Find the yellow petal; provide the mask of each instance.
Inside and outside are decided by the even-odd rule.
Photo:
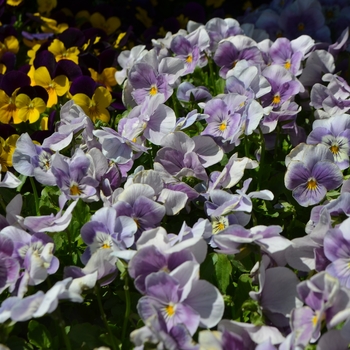
[[[56,90],[52,87],[49,87],[45,90],[48,92],[48,96],[47,107],[50,108],[56,105],[58,101]]]
[[[110,67],[104,69],[102,75],[103,73],[104,79],[104,83],[107,87],[111,87],[117,85],[117,82],[115,78],[116,68],[112,67]]]
[[[45,103],[41,98],[37,97],[32,100],[32,104],[33,104],[35,109],[37,109],[39,113],[40,113],[44,112],[46,108],[46,104]]]
[[[68,91],[69,87],[69,82],[68,78],[64,75],[59,75],[61,76],[58,76],[53,79],[54,83],[54,87],[58,96],[62,96]]]
[[[73,101],[78,105],[83,108],[89,108],[91,104],[91,99],[86,95],[82,93],[79,93],[72,96]]]
[[[31,102],[31,99],[27,95],[22,93],[17,96],[15,101],[16,107],[20,109],[29,106]]]
[[[63,52],[65,52],[65,48],[63,43],[60,40],[56,39],[55,38],[48,48],[48,50],[54,54],[56,58],[56,56],[62,55]]]
[[[13,36],[9,36],[5,38],[4,43],[6,46],[8,51],[9,51],[15,54],[18,53],[19,49],[19,42],[17,38]]]
[[[105,88],[100,86],[101,87],[96,88],[95,92],[92,98],[92,99],[101,109],[104,108],[108,107],[111,103],[112,99],[112,97],[109,91]]]
[[[48,88],[52,82],[52,79],[47,68],[44,66],[42,66],[35,70],[34,75],[34,80],[36,84],[45,88]]]

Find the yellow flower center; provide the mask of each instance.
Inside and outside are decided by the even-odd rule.
[[[223,230],[230,225],[227,218],[223,216],[220,217],[216,217],[212,218],[212,226],[213,234],[217,234],[219,232]]]
[[[317,182],[315,178],[310,178],[307,183],[307,189],[312,190],[316,190],[318,186]]]
[[[104,243],[101,247],[103,249],[108,249],[112,247],[108,244],[108,243]]]
[[[275,95],[274,95],[272,103],[277,105],[278,104],[280,103],[281,99],[279,95],[277,94]]]
[[[312,317],[312,323],[314,327],[317,325],[318,319],[317,315],[316,315]]]
[[[189,54],[186,59],[187,64],[188,63],[192,63],[193,59],[191,54]]]
[[[156,86],[152,86],[150,90],[149,94],[152,95],[152,96],[157,94],[158,90]]]
[[[175,309],[174,305],[169,304],[169,306],[168,304],[165,308],[166,314],[168,317],[172,317],[175,313]]]
[[[339,153],[339,146],[336,144],[332,144],[329,149],[330,149],[331,152],[336,155],[337,154]]]
[[[219,130],[221,131],[225,131],[227,127],[227,122],[225,121],[223,122],[219,125]]]
[[[291,64],[289,60],[285,62],[284,66],[288,71],[291,67]]]
[[[82,192],[78,185],[77,184],[73,184],[72,186],[71,184],[70,190],[70,194],[73,195],[80,195]]]

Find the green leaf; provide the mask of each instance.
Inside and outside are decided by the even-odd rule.
[[[45,215],[49,215],[49,214],[54,212],[57,213],[60,209],[58,203],[58,198],[61,193],[61,192],[58,187],[54,186],[45,186],[43,190],[41,192],[39,203],[40,212],[45,212]],[[43,208],[43,211],[40,209]]]
[[[12,336],[6,341],[6,345],[9,349],[14,350],[32,350],[33,348],[33,346],[29,343],[27,342],[23,339],[16,336]]]
[[[72,215],[72,219],[68,229],[72,235],[71,240],[74,241],[78,240],[80,237],[80,230],[83,225],[89,221],[91,216],[90,209],[89,205],[81,200],[82,199],[79,199],[77,204],[73,211]]]
[[[105,333],[104,329],[97,326],[93,326],[89,323],[83,323],[72,326],[69,335],[70,340],[76,344],[75,349],[81,349],[79,348],[88,349],[94,349],[95,347],[99,347],[103,345],[101,340],[99,339],[102,334]]]
[[[52,347],[52,338],[50,333],[48,329],[42,324],[34,320],[29,321],[28,330],[28,338],[29,342],[40,349],[51,349]]]
[[[247,274],[241,274],[237,282],[237,287],[235,288],[234,299],[233,297],[234,307],[234,315],[233,319],[237,320],[241,320],[243,310],[244,306],[247,307],[250,305],[250,301],[254,303],[254,301],[250,299],[249,292],[253,290],[251,283],[251,277]],[[252,310],[248,310],[249,312]]]
[[[232,266],[229,260],[226,255],[222,254],[217,254],[217,261],[215,265],[215,271],[218,284],[218,286],[221,292],[225,294],[226,290],[230,283],[230,279],[232,271]]]

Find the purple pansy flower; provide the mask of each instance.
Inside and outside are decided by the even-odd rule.
[[[286,174],[285,175],[285,184],[288,189],[293,191],[293,196],[301,206],[307,206],[313,205],[319,203],[325,196],[328,190],[334,189],[338,187],[342,184],[343,178],[342,174],[338,166],[334,163],[334,159],[330,150],[322,144],[315,145],[308,145],[302,144],[297,148],[302,150],[296,157],[292,159],[288,165]]]
[[[86,200],[92,197],[96,192],[96,188],[98,185],[98,181],[88,175],[88,171],[90,166],[90,161],[83,151],[78,148],[71,159],[66,158],[57,152],[52,165],[52,172],[57,180],[57,185],[68,199],[74,199],[81,198]]]
[[[313,129],[309,135],[307,139],[307,143],[311,144],[315,144],[322,143],[327,146],[328,146],[334,157],[334,160],[341,170],[343,170],[349,167],[349,161],[350,147],[349,143],[350,137],[350,115],[346,114],[335,116],[329,119],[323,119],[314,121],[313,125]]]

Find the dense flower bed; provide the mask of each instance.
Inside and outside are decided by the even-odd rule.
[[[0,230],[0,349],[256,349],[260,350],[315,349],[347,350],[350,339],[350,189],[349,173],[350,137],[349,1],[304,0],[276,1],[254,8],[249,1],[240,10],[224,1],[188,2],[127,1],[123,4],[101,3],[81,9],[77,2],[36,1],[0,1]]]

